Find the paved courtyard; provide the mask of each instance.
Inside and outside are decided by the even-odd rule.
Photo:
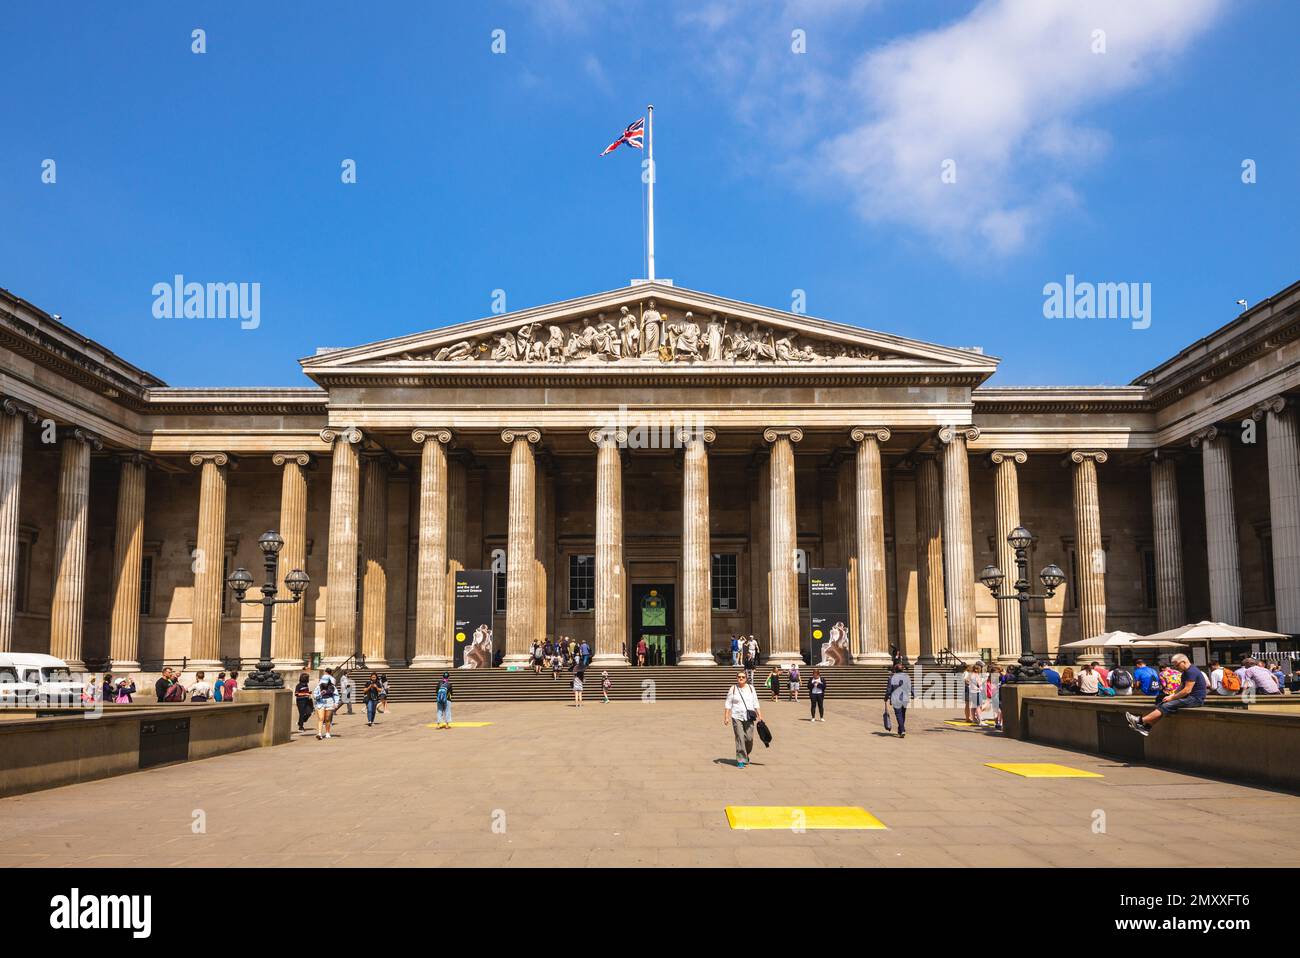
[[[737,770],[720,703],[599,703],[580,709],[558,704],[482,704],[457,707],[456,721],[493,723],[483,727],[434,730],[431,707],[399,705],[368,730],[361,713],[340,719],[338,736],[325,743],[303,736],[288,744],[0,800],[0,866],[435,865],[886,865],[903,866],[1300,865],[1300,848],[1280,838],[1300,831],[1300,797],[1005,739],[1000,735],[944,724],[959,713],[913,708],[906,740],[882,734],[879,702],[831,702],[827,723],[809,724],[805,703],[763,704],[776,741],[748,769]],[[870,831],[732,831],[724,814],[727,805],[862,806],[888,827]],[[1104,778],[1026,779],[986,767],[985,762],[1054,762],[1102,774]]]

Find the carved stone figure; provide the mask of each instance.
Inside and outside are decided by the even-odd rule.
[[[700,350],[701,343],[699,325],[694,321],[692,312],[687,312],[682,323],[678,328],[673,349],[674,357],[683,356],[693,359],[701,359]]]
[[[635,317],[626,306],[620,308],[620,317],[619,324],[622,338],[621,347],[621,356],[636,357],[640,352],[640,325]]]
[[[712,362],[721,362],[724,358],[724,323],[720,322],[715,318],[708,323],[705,345],[705,360]]]
[[[641,356],[653,356],[659,353],[661,342],[661,314],[656,310],[654,300],[650,300],[648,307],[643,313],[641,319]]]
[[[492,352],[492,358],[496,361],[517,361],[519,357],[517,340],[513,333],[508,331],[496,335],[496,343]]]

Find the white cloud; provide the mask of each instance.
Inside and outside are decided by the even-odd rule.
[[[988,249],[1007,254],[1020,248],[1044,217],[1075,200],[1068,175],[1107,150],[1108,135],[1077,123],[1078,114],[1143,83],[1215,21],[1223,0],[1106,0],[986,0],[964,18],[945,27],[903,38],[867,54],[850,74],[851,103],[841,103],[842,115],[862,115],[865,121],[822,142],[810,167],[845,190],[867,220],[897,222],[917,229],[952,249]],[[956,183],[945,183],[940,174],[945,160],[955,160]],[[1106,53],[1094,53],[1094,30],[1105,30]]]

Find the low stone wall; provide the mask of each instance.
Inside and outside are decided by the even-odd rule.
[[[142,768],[142,743],[146,749],[145,762],[154,762],[162,752],[149,752],[149,742],[158,743],[166,735],[174,756],[166,761],[192,760],[262,746],[269,708],[266,702],[231,703],[227,704],[178,704],[166,706],[106,706],[102,711],[7,709],[6,721],[0,722],[0,797],[128,773]]]
[[[1183,771],[1300,791],[1300,710],[1289,708],[1261,709],[1225,702],[1182,711],[1162,720],[1146,738],[1126,727],[1124,711],[1149,712],[1151,699],[1137,697],[1102,700],[1069,696],[1033,697],[1024,702],[1023,739],[1104,754]]]

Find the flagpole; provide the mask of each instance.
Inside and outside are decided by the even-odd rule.
[[[647,106],[648,115],[647,124],[647,155],[649,163],[648,198],[647,242],[648,252],[648,281],[655,281],[654,222],[654,183],[657,173],[654,162],[653,147],[653,104]]]

